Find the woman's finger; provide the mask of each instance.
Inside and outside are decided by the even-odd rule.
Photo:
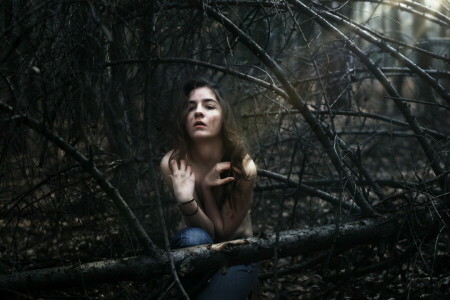
[[[235,178],[233,177],[225,177],[227,178],[219,179],[217,181],[217,185],[223,185],[235,180]]]
[[[221,173],[226,170],[231,168],[231,163],[229,162],[221,162],[216,164],[216,171],[220,173]]]
[[[181,171],[185,171],[186,169],[186,164],[184,160],[180,160],[180,169]]]
[[[172,170],[172,171],[179,170],[177,161],[175,160],[171,160]]]

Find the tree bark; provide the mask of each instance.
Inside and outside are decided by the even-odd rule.
[[[106,260],[77,265],[59,267],[20,272],[0,276],[0,289],[7,290],[35,290],[56,289],[66,287],[73,287],[108,282],[148,280],[169,273],[169,264],[165,254],[155,258],[144,256],[129,257],[116,260]],[[337,231],[335,225],[327,225],[319,227],[284,231],[279,234],[278,249],[279,257],[295,256],[329,248],[334,245],[336,247],[354,247],[358,245],[376,243],[380,241],[386,242],[395,239],[399,233],[398,217],[388,219],[380,218],[366,219],[347,223],[340,225]],[[216,244],[180,249],[172,252],[175,265],[181,274],[202,272],[226,265],[234,265],[260,261],[272,258],[277,234],[273,233],[266,236],[243,239]]]

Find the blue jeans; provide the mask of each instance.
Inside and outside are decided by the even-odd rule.
[[[203,273],[203,276],[194,276],[190,275],[189,278],[181,278],[183,285],[188,291],[198,284],[202,285],[197,289],[201,289],[196,293],[190,294],[193,298],[200,299],[246,299],[256,284],[258,279],[258,263],[252,263],[247,265],[240,265],[228,267],[225,269],[215,270],[210,274],[206,274],[207,279]],[[199,228],[193,227],[186,227],[176,233],[171,242],[171,248],[175,249],[214,243],[214,242],[207,232]]]

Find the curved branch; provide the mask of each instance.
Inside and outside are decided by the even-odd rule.
[[[394,39],[387,37],[368,28],[360,24],[356,23],[352,21],[352,25],[353,24],[359,28],[366,31],[370,33],[376,37],[384,41],[390,42],[390,43],[398,45],[404,48],[410,49],[425,55],[442,61],[448,63],[450,63],[450,58],[443,56],[437,54],[422,48],[412,45],[406,43],[399,40]],[[339,16],[350,21],[349,19],[344,16],[340,14],[339,15]]]
[[[372,216],[377,214],[370,205],[360,189],[356,184],[354,179],[348,171],[343,166],[341,159],[337,153],[332,141],[329,138],[322,125],[311,112],[304,101],[299,95],[285,75],[280,66],[252,39],[221,13],[199,0],[190,0],[194,5],[206,13],[230,31],[240,38],[241,42],[245,44],[247,48],[251,51],[272,71],[283,86],[289,98],[287,99],[302,115],[317,137],[337,171],[342,172],[345,179],[345,185],[349,192],[365,215]]]
[[[335,77],[346,74],[367,73],[368,71],[367,69],[355,68],[350,68],[349,70],[343,71],[332,72],[302,79],[295,82],[296,85],[300,83],[320,80],[320,78],[324,78]],[[409,74],[414,73],[410,68],[388,67],[379,67],[382,72],[387,74],[404,76],[404,74]],[[426,69],[422,70],[431,76],[434,76],[444,78],[450,78],[450,72],[448,71],[436,70]]]
[[[377,114],[364,112],[360,111],[349,111],[333,110],[333,115],[340,115],[356,117],[360,117],[378,120],[388,123],[391,125],[396,125],[405,128],[409,128],[409,123],[401,121]],[[263,116],[279,115],[290,114],[288,115],[299,113],[295,110],[284,112],[271,112],[256,114],[245,114],[240,117],[242,118],[260,117]],[[432,136],[437,139],[445,140],[450,139],[450,135],[430,129],[423,127],[421,127],[424,132]],[[328,115],[330,111],[322,110],[315,110],[311,112],[319,115]]]
[[[262,80],[247,74],[239,72],[229,68],[197,60],[185,58],[155,58],[146,60],[144,59],[136,59],[113,61],[109,62],[105,62],[104,67],[108,67],[120,64],[131,64],[151,62],[152,63],[173,63],[190,64],[204,67],[219,71],[225,74],[229,74],[248,81],[274,92],[280,96],[284,98],[288,97],[286,93],[275,85]]]
[[[402,0],[401,2],[397,2],[386,0],[351,0],[354,2],[370,2],[378,4],[394,6],[399,8],[404,11],[419,16],[442,26],[450,26],[450,18],[439,12],[418,3],[416,3],[410,0]],[[286,9],[286,4],[281,1],[276,1],[260,0],[220,0],[218,1],[214,1],[214,5],[246,6],[261,7],[282,9]]]
[[[129,227],[136,236],[146,251],[151,255],[158,258],[161,254],[161,251],[152,241],[134,214],[120,194],[118,190],[109,182],[101,171],[95,166],[94,162],[90,160],[56,134],[52,132],[36,120],[25,115],[20,115],[16,120],[23,122],[26,126],[40,134],[50,141],[79,163],[81,167],[93,177],[99,185],[111,199],[116,206],[119,212],[126,222]],[[0,102],[0,109],[9,113],[13,113],[13,108],[6,104]]]
[[[348,18],[343,17],[337,13],[333,13],[322,11],[316,11],[316,13],[322,16],[327,19],[337,23],[345,26],[366,40],[375,45],[400,61],[425,81],[446,101],[450,104],[450,95],[446,89],[435,79],[426,72],[416,64],[409,59],[400,52],[389,45],[384,41],[378,39],[373,36],[372,31],[366,28],[355,25],[353,21],[348,20]]]
[[[365,2],[369,2],[386,5],[395,6],[412,14],[414,14],[429,20],[442,26],[450,26],[450,18],[432,9],[411,1],[403,1],[402,3],[383,0],[354,0],[352,1]],[[223,5],[244,6],[261,7],[281,9],[287,9],[287,4],[281,2],[242,0],[223,0],[221,1],[215,1],[215,5]],[[445,57],[415,46],[393,39],[384,36],[371,30],[371,33],[381,39],[416,51],[448,63],[450,62],[450,58]],[[410,8],[404,5],[418,8],[435,17],[431,17],[422,12]],[[356,26],[367,29],[363,26],[355,23]]]
[[[397,7],[412,14],[418,15],[431,21],[443,26],[447,26],[447,29],[450,25],[450,18],[440,12],[425,6],[419,3],[408,0],[397,1],[397,2],[386,0],[352,0],[359,2],[369,2]],[[424,15],[425,13],[430,15],[434,17],[434,18]]]
[[[351,204],[345,201],[341,200],[341,199],[321,190],[315,188],[305,184],[301,183],[299,189],[310,195],[315,196],[327,202],[336,207],[341,207],[345,209],[355,211],[358,213],[360,212],[358,208]],[[289,187],[298,187],[298,182],[287,178],[286,176],[266,170],[258,169],[257,172],[258,176],[262,176],[286,183]]]
[[[444,173],[444,171],[440,163],[440,160],[435,152],[426,138],[424,133],[417,121],[406,104],[399,100],[400,96],[391,84],[385,75],[370,59],[362,50],[358,48],[352,40],[351,40],[335,27],[332,25],[315,11],[310,8],[300,1],[296,0],[287,0],[296,8],[306,14],[314,18],[317,23],[324,28],[341,39],[345,40],[345,44],[349,49],[374,75],[380,82],[392,97],[394,102],[402,113],[411,128],[417,136],[417,138],[435,173],[438,176]],[[442,182],[445,187],[445,177]]]

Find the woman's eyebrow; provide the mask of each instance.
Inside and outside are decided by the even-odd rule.
[[[215,99],[211,98],[204,98],[206,99],[202,99],[199,101],[204,103],[207,102],[214,102],[218,103],[219,102]],[[194,100],[190,100],[189,99],[188,104],[195,104],[198,102]]]
[[[201,100],[203,101],[201,102],[219,102],[215,99],[211,98],[206,98]]]

